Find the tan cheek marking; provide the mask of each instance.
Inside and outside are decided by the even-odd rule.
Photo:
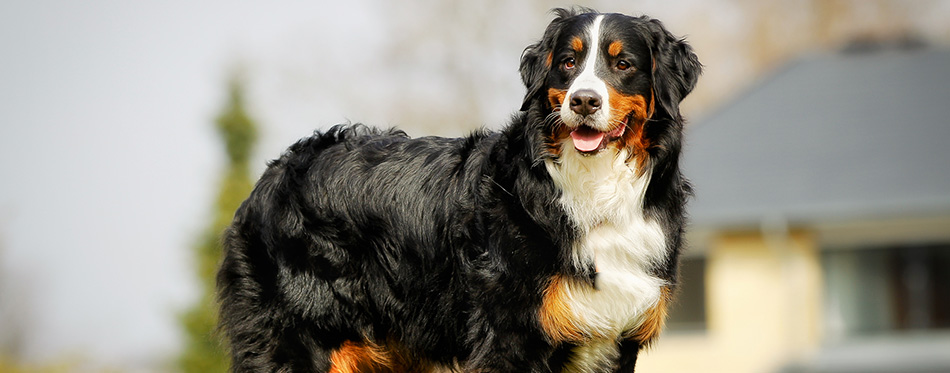
[[[631,159],[636,158],[637,165],[640,172],[644,172],[648,156],[647,150],[650,145],[649,140],[645,136],[645,127],[648,119],[652,114],[652,104],[648,105],[643,95],[625,95],[617,91],[611,87],[608,87],[609,100],[611,109],[611,116],[610,121],[616,125],[623,122],[627,116],[631,116],[631,121],[627,123],[627,129],[623,136],[621,145],[629,150]]]
[[[561,142],[568,137],[570,133],[570,129],[563,125],[557,125],[547,136],[546,143],[548,152],[556,157],[561,155]],[[553,111],[558,111],[566,96],[566,90],[561,90],[553,88],[549,88],[548,93],[549,104],[551,105]]]
[[[579,52],[583,50],[583,41],[578,37],[574,37],[571,41],[571,46],[574,51]]]
[[[548,88],[548,97],[552,110],[556,111],[560,110],[561,105],[564,101],[566,94],[566,90],[561,90],[553,88]]]
[[[552,133],[548,134],[547,136],[545,145],[548,152],[555,157],[559,157],[561,154],[563,142],[569,137],[571,131],[567,126],[559,125],[553,129]]]
[[[648,117],[648,109],[645,98],[641,95],[625,95],[621,93],[613,88],[608,86],[609,102],[611,109],[611,123],[621,123],[626,117],[632,113],[634,122],[645,121]]]
[[[611,43],[610,43],[608,47],[608,54],[614,57],[618,56],[619,54],[622,50],[623,45],[621,41],[615,41]]]
[[[553,56],[553,52],[549,52],[546,57],[545,63],[548,68],[549,68],[552,66]]]
[[[566,286],[569,279],[562,276],[557,275],[552,277],[547,287],[544,291],[539,316],[542,329],[554,342],[575,342],[584,340],[588,338],[587,334],[582,331],[575,320],[568,303]]]
[[[671,290],[667,287],[661,288],[661,295],[657,304],[646,312],[645,319],[638,329],[631,332],[627,338],[639,342],[641,346],[645,347],[651,344],[658,337],[662,330],[668,311],[668,306],[671,296]]]

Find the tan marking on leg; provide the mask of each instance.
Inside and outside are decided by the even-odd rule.
[[[648,310],[645,315],[645,319],[638,328],[632,331],[628,334],[627,338],[637,341],[641,346],[646,347],[650,345],[660,334],[664,325],[668,310],[668,304],[672,296],[670,288],[664,286],[661,290],[661,295],[656,305]]]
[[[357,343],[350,341],[345,341],[342,346],[332,352],[330,358],[331,366],[330,373],[348,373],[371,372],[387,372],[394,371],[393,362],[393,358],[390,352],[375,344],[370,342]]]
[[[545,288],[539,315],[541,326],[545,333],[555,342],[575,342],[585,340],[590,337],[584,332],[583,332],[578,324],[575,316],[569,307],[566,288],[571,280],[563,276],[556,275],[551,278],[547,287]]]

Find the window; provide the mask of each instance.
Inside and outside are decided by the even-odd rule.
[[[671,307],[668,322],[668,330],[675,332],[684,331],[706,331],[706,300],[705,281],[706,261],[705,257],[688,257],[681,259],[679,270],[680,282],[677,295]]]
[[[946,329],[950,328],[950,270],[950,245],[890,247],[873,249],[830,251],[823,253],[823,268],[826,285],[825,306],[825,318],[829,337],[834,338],[879,334],[898,331]]]

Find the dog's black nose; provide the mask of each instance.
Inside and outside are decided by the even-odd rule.
[[[585,116],[590,115],[599,110],[602,104],[601,98],[595,91],[588,89],[582,89],[573,93],[570,99],[570,108],[576,113]]]

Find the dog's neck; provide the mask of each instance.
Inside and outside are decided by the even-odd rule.
[[[623,224],[633,217],[642,215],[644,196],[652,174],[649,169],[638,170],[636,160],[628,160],[627,150],[606,149],[594,155],[583,155],[572,149],[568,149],[569,145],[563,145],[563,149],[559,157],[546,161],[546,167],[554,182],[562,193],[561,202],[566,211],[572,218],[583,233],[598,225],[608,221]]]

